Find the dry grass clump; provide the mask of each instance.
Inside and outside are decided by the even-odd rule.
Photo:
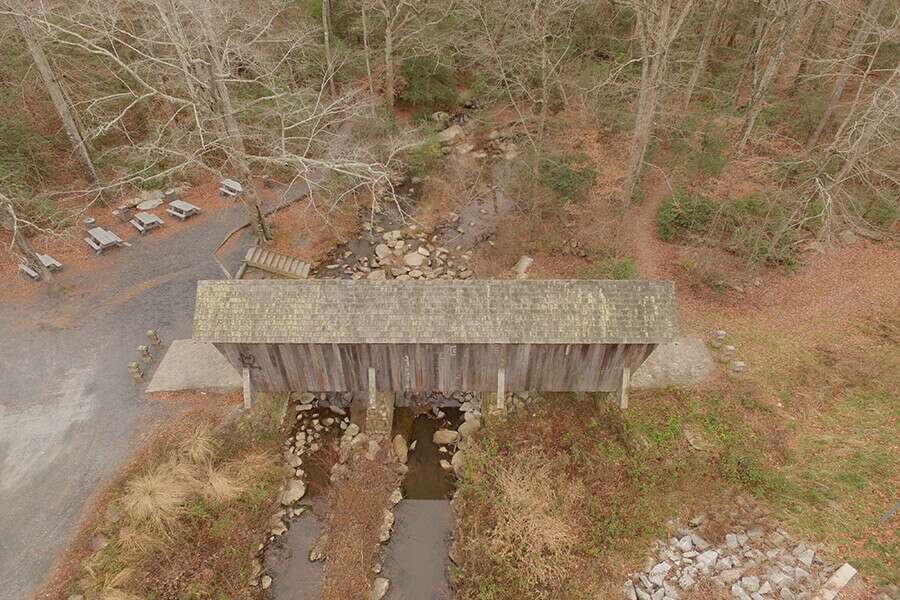
[[[65,598],[72,594],[112,600],[154,597],[158,600],[180,599],[190,597],[225,597],[236,600],[260,597],[262,591],[248,585],[248,575],[257,545],[263,539],[277,500],[277,491],[282,480],[279,429],[281,409],[278,398],[261,399],[252,411],[223,426],[217,421],[225,411],[199,411],[180,416],[179,421],[157,435],[112,484],[92,513],[101,516],[88,524],[79,536],[81,567],[70,567],[40,597],[45,598]],[[99,550],[91,550],[89,541],[99,535],[109,541]]]
[[[160,531],[166,531],[182,512],[184,503],[200,487],[200,481],[194,467],[187,464],[175,462],[168,462],[151,468],[148,472],[129,481],[125,487],[126,492],[121,499],[122,506],[137,524],[149,524]]]
[[[495,477],[498,494],[496,525],[491,533],[490,548],[496,555],[511,564],[519,563],[528,585],[544,585],[566,570],[571,562],[571,551],[577,540],[577,511],[586,491],[579,481],[570,478],[539,449],[528,449],[511,460],[499,463]]]

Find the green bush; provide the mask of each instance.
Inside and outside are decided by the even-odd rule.
[[[411,149],[407,152],[406,161],[409,167],[410,174],[415,177],[427,177],[432,170],[440,161],[443,155],[439,141],[434,133],[430,132],[421,144]]]
[[[585,269],[579,273],[579,277],[585,279],[608,279],[623,280],[634,279],[637,275],[637,270],[632,258],[628,257],[622,257],[608,256],[597,263]]]
[[[439,62],[437,58],[429,56],[407,58],[401,69],[401,75],[405,83],[399,97],[412,106],[423,111],[448,110],[453,108],[457,102],[456,78],[453,70],[445,65]]]
[[[714,176],[720,174],[725,165],[727,160],[723,153],[727,145],[727,142],[721,131],[708,124],[701,137],[699,146],[693,154],[693,163],[697,169],[708,175]]]
[[[898,205],[896,193],[888,191],[880,191],[871,199],[864,206],[861,211],[861,216],[865,221],[874,226],[881,229],[890,229],[900,217],[900,208]]]
[[[542,158],[539,162],[538,177],[540,185],[554,192],[561,203],[580,202],[587,198],[596,180],[596,173],[593,168],[589,166],[587,156],[579,154],[577,155],[565,155]]]
[[[706,234],[715,214],[715,205],[707,199],[697,194],[687,194],[682,190],[676,190],[669,199],[661,204],[657,218],[657,233],[660,238],[666,241],[670,241],[688,234]]]

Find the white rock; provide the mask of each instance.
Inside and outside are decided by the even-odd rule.
[[[379,541],[382,543],[386,542],[390,539],[391,531],[395,521],[395,517],[392,511],[384,509],[383,521],[379,536]]]
[[[281,504],[285,506],[289,506],[295,502],[299,501],[305,494],[306,490],[306,486],[303,481],[291,478],[282,494],[281,500]]]
[[[453,456],[451,460],[451,465],[454,471],[457,476],[459,475],[464,465],[465,460],[464,451],[457,451]]]
[[[396,434],[392,443],[394,452],[398,460],[402,464],[406,464],[408,457],[408,448],[405,440],[401,434]]]
[[[426,262],[426,257],[421,254],[417,252],[412,252],[405,255],[403,260],[406,265],[412,267],[417,267],[422,265]]]
[[[689,573],[683,572],[678,582],[680,587],[685,590],[689,590],[694,586],[696,582]]]
[[[445,429],[438,429],[433,435],[433,443],[440,445],[455,443],[459,438],[459,434],[457,431]]]
[[[740,579],[742,572],[738,569],[728,569],[721,572],[718,576],[726,585],[730,585],[736,583]]]
[[[719,555],[717,551],[712,550],[705,551],[697,557],[697,565],[702,571],[707,572],[715,565]]]
[[[481,426],[481,420],[477,418],[473,418],[464,422],[459,426],[458,431],[459,436],[464,437],[470,436],[479,430]],[[466,413],[469,414],[475,414],[473,413]]]
[[[388,579],[383,577],[378,577],[373,581],[372,589],[369,596],[370,600],[382,600],[388,591],[390,583]]]
[[[667,560],[654,566],[651,570],[648,575],[649,580],[656,586],[661,586],[668,572],[673,567]]]
[[[444,459],[440,459],[439,463],[442,469],[449,471],[453,468],[451,463]]]
[[[260,581],[260,585],[262,589],[266,590],[270,587],[273,581],[270,575],[263,575]]]
[[[758,577],[754,576],[746,576],[741,579],[741,586],[748,592],[757,592],[760,588],[760,583]]]
[[[391,249],[385,244],[381,243],[375,246],[374,253],[379,259],[383,259],[391,254]]]
[[[677,541],[676,546],[683,552],[692,550],[693,544],[692,540],[689,534]]]

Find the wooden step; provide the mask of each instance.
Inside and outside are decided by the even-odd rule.
[[[310,270],[310,265],[301,260],[262,248],[255,246],[248,249],[244,262],[249,266],[278,275],[290,278],[300,279],[307,278]]]

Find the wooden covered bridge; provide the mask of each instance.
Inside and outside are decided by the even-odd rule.
[[[213,343],[254,388],[267,391],[362,392],[368,395],[370,407],[379,399],[393,406],[394,393],[465,390],[484,393],[485,406],[503,410],[506,391],[616,392],[624,409],[630,376],[659,344],[672,340],[678,332],[673,287],[670,282],[573,280],[443,280],[419,281],[285,280],[199,281],[194,326],[194,339]]]

